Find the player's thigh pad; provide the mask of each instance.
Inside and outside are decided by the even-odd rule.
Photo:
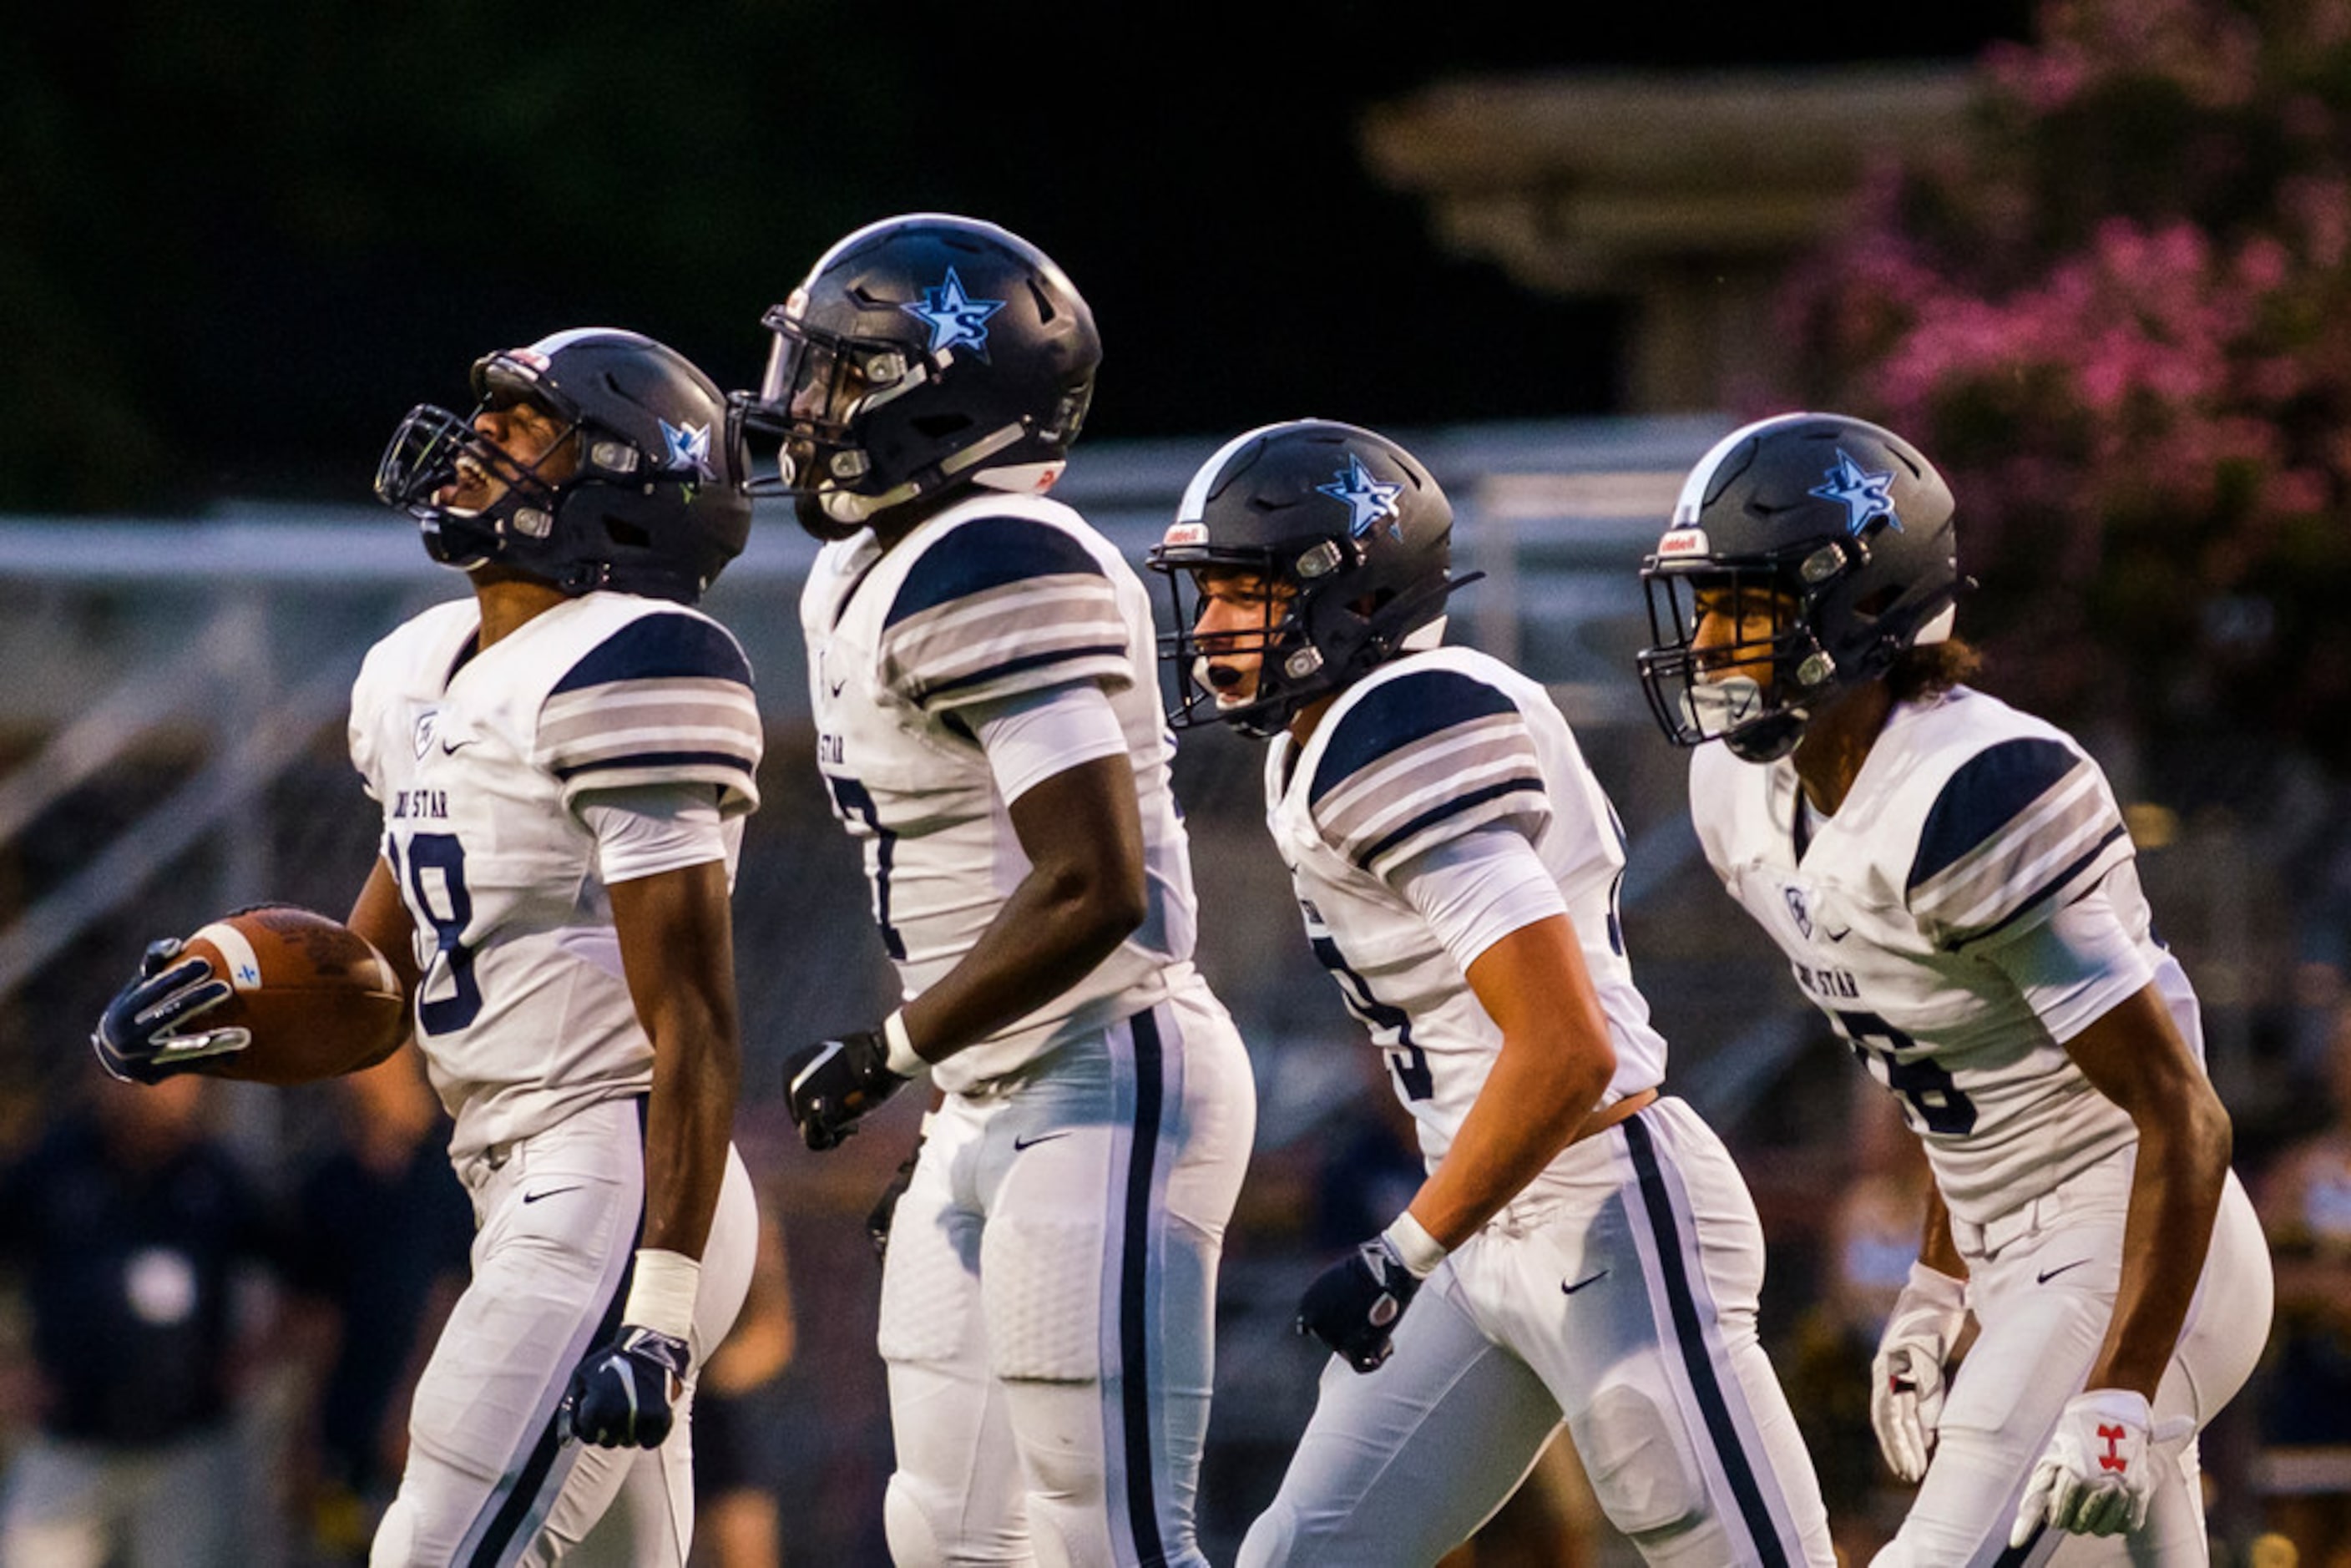
[[[923,1145],[908,1184],[893,1212],[883,1275],[877,1331],[877,1350],[887,1363],[944,1363],[981,1354],[977,1316],[981,1215],[977,1206],[974,1167],[986,1119],[997,1109],[954,1096],[923,1119]]]
[[[567,1550],[586,1538],[622,1492],[628,1494],[634,1568],[682,1568],[690,1551],[694,1526],[694,1416],[700,1373],[708,1354],[729,1333],[747,1296],[758,1243],[757,1197],[737,1151],[730,1145],[720,1194],[703,1253],[690,1339],[692,1357],[683,1389],[673,1406],[673,1429],[658,1449],[583,1450],[548,1515],[547,1534]]]
[[[1244,1567],[1425,1568],[1469,1537],[1517,1489],[1561,1421],[1552,1395],[1521,1360],[1489,1341],[1456,1300],[1448,1264],[1424,1287],[1398,1323],[1389,1361],[1371,1374],[1357,1374],[1334,1355],[1324,1364],[1315,1409],[1270,1506],[1251,1524],[1237,1562]]]
[[[1602,1511],[1655,1562],[1751,1561],[1767,1563],[1832,1560],[1824,1511],[1809,1456],[1757,1333],[1756,1310],[1764,1265],[1761,1228],[1742,1177],[1714,1132],[1686,1103],[1668,1098],[1601,1135],[1573,1147],[1539,1186],[1458,1255],[1466,1302],[1490,1334],[1525,1357],[1558,1397]]]
[[[516,1147],[501,1166],[474,1172],[475,1208],[482,1221],[473,1251],[474,1278],[452,1312],[420,1381],[412,1414],[410,1460],[392,1514],[380,1531],[371,1563],[467,1561],[520,1562],[586,1449],[556,1442],[553,1418],[571,1371],[590,1346],[617,1324],[620,1301],[643,1211],[643,1155],[636,1101],[593,1105]],[[614,1468],[603,1500],[621,1479]]]
[[[884,1497],[884,1523],[893,1560],[901,1568],[927,1568],[952,1563],[1018,1563],[1029,1558],[1020,1457],[1008,1418],[1003,1390],[988,1370],[987,1339],[977,1301],[981,1216],[977,1207],[978,1155],[985,1128],[1003,1104],[953,1096],[925,1118],[923,1148],[895,1210],[884,1268],[877,1344],[887,1366],[896,1464]]]
[[[1238,1038],[1211,998],[1199,1006],[1180,997],[1060,1051],[987,1131],[978,1169],[985,1216],[980,1278],[992,1372],[1007,1389],[1011,1423],[1030,1478],[1029,1520],[1040,1561],[1194,1562],[1192,1511],[1212,1385],[1214,1301],[1217,1255],[1254,1128],[1254,1092]]]

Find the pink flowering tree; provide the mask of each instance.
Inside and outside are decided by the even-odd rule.
[[[1974,136],[1938,158],[1879,171],[1852,226],[1794,277],[1783,299],[1806,402],[1877,418],[1917,442],[1944,470],[1960,499],[1962,564],[1984,587],[1962,610],[1962,627],[1993,656],[1987,685],[2067,721],[2122,717],[2150,737],[2261,731],[2285,735],[2336,766],[2351,766],[2351,0],[2051,0],[2039,16],[2036,42],[1987,56]]]

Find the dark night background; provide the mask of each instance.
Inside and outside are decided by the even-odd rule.
[[[1896,9],[1839,0],[1789,16],[1678,4],[1604,8],[1172,6],[728,4],[658,8],[601,0],[555,7],[102,0],[21,17],[0,124],[0,310],[15,354],[0,408],[0,509],[172,511],[225,495],[360,498],[382,439],[412,402],[462,400],[461,370],[478,352],[577,324],[628,325],[674,342],[730,386],[755,377],[766,345],[757,318],[838,234],[890,212],[937,207],[995,219],[1061,260],[1093,305],[1108,346],[1093,437],[1201,434],[1311,412],[1401,425],[1609,413],[1617,370],[1612,303],[1537,298],[1489,265],[1441,255],[1417,200],[1380,188],[1361,168],[1354,131],[1363,107],[1462,73],[1968,57],[1991,38],[2025,35],[2026,5]]]

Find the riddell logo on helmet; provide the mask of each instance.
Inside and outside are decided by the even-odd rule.
[[[1666,534],[1660,541],[1656,553],[1661,557],[1671,557],[1706,554],[1708,550],[1708,538],[1703,528],[1675,528]]]
[[[1170,526],[1164,536],[1163,544],[1169,547],[1199,545],[1207,542],[1208,530],[1203,522],[1180,522]]]

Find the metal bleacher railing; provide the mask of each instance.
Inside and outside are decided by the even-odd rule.
[[[0,636],[0,1069],[10,1074],[53,1054],[31,1042],[90,1015],[140,939],[263,895],[340,910],[359,883],[373,839],[372,813],[340,759],[348,685],[367,645],[421,605],[464,591],[456,577],[426,559],[410,528],[373,505],[220,504],[192,519],[0,517],[0,572],[13,608]],[[1635,572],[1687,468],[1725,422],[1695,416],[1458,427],[1399,433],[1428,463],[1457,504],[1457,565],[1486,573],[1458,602],[1454,632],[1544,678],[1576,727],[1635,835],[1625,897],[1634,914],[1687,879],[1692,846],[1681,807],[1679,760],[1653,737],[1629,664],[1645,626]],[[794,602],[814,547],[780,508],[763,510],[750,547],[711,593],[706,606],[738,633],[758,669],[769,739],[768,804],[755,821],[738,891],[747,1017],[793,1017],[814,990],[836,1011],[881,996],[887,982],[865,930],[854,863],[829,823],[803,758],[808,711]],[[1228,957],[1228,1000],[1259,1036],[1330,1032],[1329,1010],[1290,1002],[1306,974],[1286,897],[1263,874],[1254,750],[1220,735],[1194,732],[1178,775],[1201,847],[1205,966]],[[1061,491],[1136,561],[1158,536],[1193,468],[1214,441],[1102,444],[1081,449]],[[1270,1133],[1311,1121],[1325,1071],[1301,1063],[1296,1119],[1280,1065],[1270,1071]],[[1740,1079],[1769,1068],[1772,1051],[1728,1055]],[[1715,987],[1672,986],[1694,1005]]]

